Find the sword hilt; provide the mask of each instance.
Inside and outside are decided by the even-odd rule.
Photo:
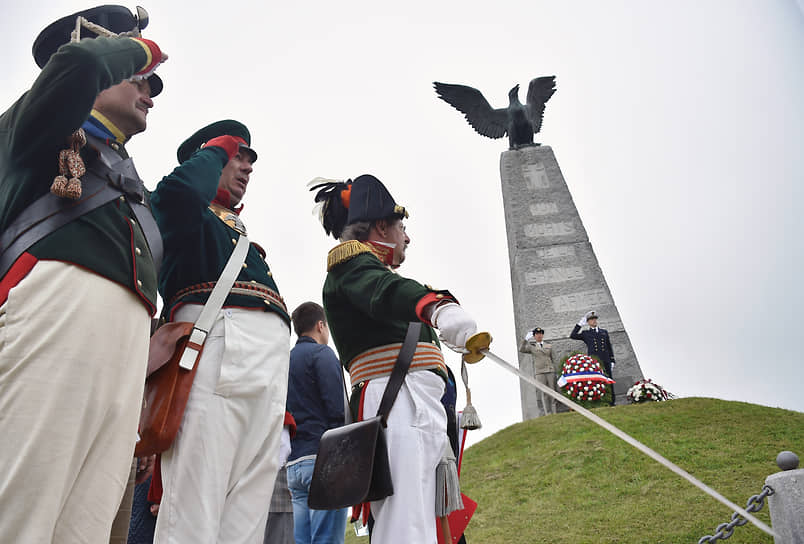
[[[470,337],[465,343],[465,347],[468,352],[462,356],[466,362],[472,364],[481,361],[486,355],[481,351],[488,350],[493,339],[489,332],[478,332]]]

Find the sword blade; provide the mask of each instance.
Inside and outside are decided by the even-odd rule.
[[[546,394],[602,427],[683,478],[709,495],[738,513],[757,527],[776,539],[776,535],[772,529],[743,508],[737,505],[678,466],[618,428],[604,420],[590,411],[520,371],[519,369],[493,353],[487,349],[482,349],[480,352],[499,365]]]

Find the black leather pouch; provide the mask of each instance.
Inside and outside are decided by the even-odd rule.
[[[327,510],[344,508],[366,502],[383,499],[393,494],[393,485],[391,477],[382,415],[326,431],[321,438],[308,497],[308,506],[314,509]]]

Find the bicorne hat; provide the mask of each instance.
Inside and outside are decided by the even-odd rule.
[[[136,16],[130,12],[127,7],[116,5],[103,5],[72,14],[54,22],[42,30],[34,42],[32,50],[35,61],[40,68],[44,67],[52,55],[63,45],[71,41],[71,34],[76,28],[76,20],[80,16],[116,34],[129,33],[134,37],[139,36],[141,30],[148,26],[148,13],[142,8],[138,7]],[[157,74],[153,74],[148,77],[152,97],[161,93],[163,86],[161,78]],[[89,29],[81,27],[81,38],[94,38],[98,35]]]
[[[364,174],[352,180],[343,181],[334,181],[317,178],[310,190],[318,190],[314,200],[323,204],[321,212],[321,221],[327,234],[331,234],[334,238],[339,239],[346,226],[360,222],[369,222],[385,219],[396,218],[401,219],[410,216],[405,208],[397,204],[393,197],[381,181],[372,175]]]
[[[204,143],[216,137],[226,135],[243,138],[247,145],[240,144],[240,149],[248,153],[251,157],[253,164],[257,159],[257,153],[250,147],[251,143],[250,133],[247,127],[238,121],[234,120],[222,120],[210,124],[198,130],[181,144],[177,151],[177,158],[180,164],[184,162],[196,151],[202,147]]]

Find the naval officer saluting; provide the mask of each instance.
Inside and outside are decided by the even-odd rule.
[[[613,378],[613,370],[615,363],[614,355],[608,331],[598,327],[598,315],[593,311],[588,311],[580,320],[576,325],[570,335],[572,339],[584,341],[587,345],[588,355],[598,358],[604,368],[606,373],[609,377]],[[611,405],[615,405],[614,387],[612,384],[612,392]],[[589,329],[581,332],[581,328],[585,325],[589,325]]]

